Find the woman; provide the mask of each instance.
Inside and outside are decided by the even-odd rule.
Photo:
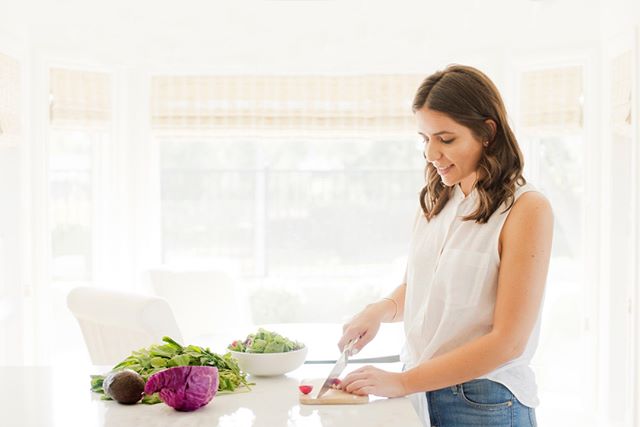
[[[534,409],[538,404],[534,374],[529,365],[538,341],[541,309],[552,241],[553,215],[548,200],[523,178],[523,157],[508,122],[504,105],[498,90],[487,76],[472,67],[453,65],[428,77],[418,89],[413,104],[418,130],[423,139],[426,162],[426,184],[420,194],[420,208],[414,226],[405,279],[388,297],[369,305],[346,324],[338,345],[342,349],[349,341],[359,338],[353,350],[358,351],[374,338],[382,322],[404,321],[406,340],[401,357],[406,367],[402,373],[388,372],[369,366],[355,370],[344,378],[341,387],[351,393],[392,397],[410,395],[427,425],[440,427],[485,426],[536,426]]]

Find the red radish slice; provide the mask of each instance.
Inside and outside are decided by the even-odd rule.
[[[312,391],[313,387],[312,385],[300,385],[299,388],[300,392],[301,392],[306,395],[307,394],[308,394]]]

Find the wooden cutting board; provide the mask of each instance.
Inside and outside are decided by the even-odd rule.
[[[304,380],[299,384],[308,384],[313,385],[313,389],[307,396],[299,391],[299,403],[307,405],[331,405],[354,404],[363,404],[369,402],[369,395],[362,396],[351,394],[341,390],[331,389],[326,392],[320,399],[315,398],[325,379],[320,379]]]

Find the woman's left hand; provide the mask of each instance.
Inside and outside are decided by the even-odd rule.
[[[365,366],[355,370],[347,375],[342,381],[339,388],[353,394],[360,395],[372,394],[377,396],[388,397],[397,397],[406,395],[401,373],[388,372],[371,366]]]

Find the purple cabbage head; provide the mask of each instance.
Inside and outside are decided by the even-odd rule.
[[[179,366],[166,369],[158,372],[149,377],[146,383],[144,392],[148,395],[158,392],[160,399],[168,405],[179,411],[193,411],[209,403],[217,392],[219,380],[217,368],[208,366]]]

